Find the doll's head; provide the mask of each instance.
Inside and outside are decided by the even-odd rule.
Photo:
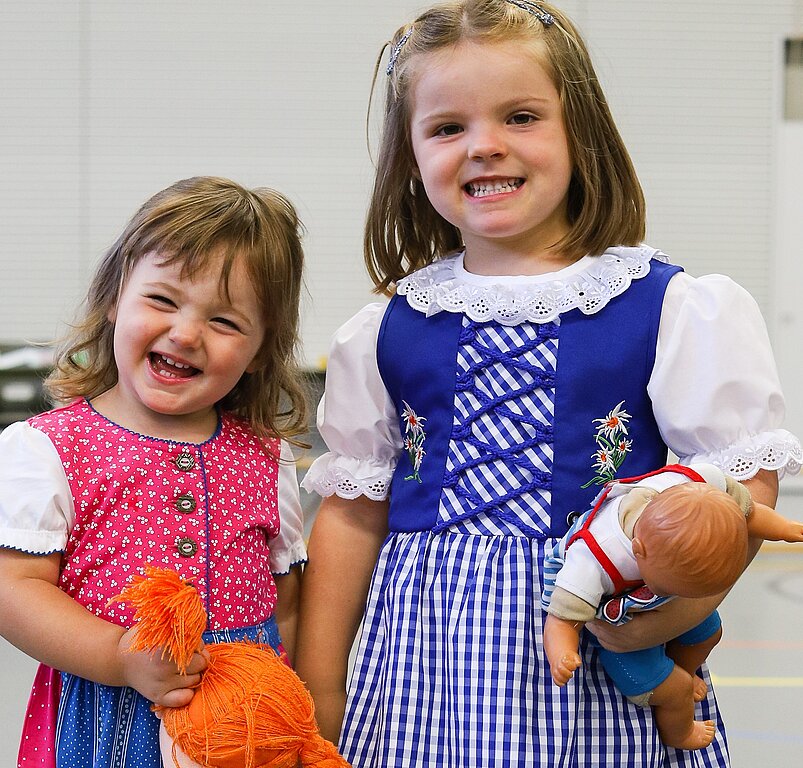
[[[409,272],[459,248],[462,242],[459,230],[439,215],[430,203],[416,171],[416,163],[411,142],[411,114],[419,75],[438,63],[431,54],[445,53],[463,43],[520,46],[535,57],[549,74],[559,95],[573,168],[568,194],[569,233],[554,247],[572,257],[601,253],[611,245],[636,245],[643,239],[645,226],[643,194],[629,156],[613,120],[586,47],[578,30],[564,14],[548,3],[511,2],[507,0],[460,0],[433,6],[397,31],[389,45],[384,118],[375,185],[368,214],[365,241],[366,264],[380,292]]]
[[[655,594],[700,597],[717,594],[733,585],[745,567],[748,542],[746,519],[737,502],[725,492],[704,483],[690,482],[672,487],[659,493],[646,506],[635,524],[633,546],[642,579]]]
[[[316,723],[312,698],[302,682],[284,659],[268,646],[244,641],[206,645],[208,665],[189,705],[173,708],[157,707],[162,723],[161,745],[164,766],[171,768],[349,768],[349,764],[337,751],[336,747],[321,736]],[[172,659],[182,675],[201,642],[207,619],[200,593],[171,570],[145,566],[144,575],[134,574],[129,585],[114,601],[132,603],[139,630],[130,650],[161,651],[163,657]]]
[[[180,264],[182,278],[190,278],[220,262],[220,290],[226,295],[233,265],[241,262],[257,297],[265,334],[253,372],[245,373],[218,405],[249,419],[256,430],[264,434],[287,436],[305,431],[305,398],[298,381],[295,365],[303,259],[300,237],[301,226],[291,202],[271,189],[247,189],[225,178],[197,177],[180,181],[157,193],[143,204],[101,260],[88,291],[83,314],[66,341],[46,386],[56,401],[97,396],[117,383],[118,373],[114,355],[114,314],[122,291],[130,274],[145,256],[156,253],[164,265]],[[285,395],[290,400],[292,419],[283,422],[280,416],[286,405],[279,403]]]

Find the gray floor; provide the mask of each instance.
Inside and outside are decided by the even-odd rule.
[[[803,748],[803,560],[803,546],[766,544],[746,574],[736,586],[722,608],[725,636],[711,658],[720,705],[727,722],[733,768],[792,768],[800,765]],[[0,768],[14,766],[23,712],[35,667],[34,663],[0,638],[0,667],[2,678],[0,701]],[[803,497],[783,499],[778,508],[790,517],[803,518]]]

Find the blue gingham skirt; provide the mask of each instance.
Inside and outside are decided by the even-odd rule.
[[[62,686],[59,704],[56,737],[56,767],[61,768],[162,768],[159,744],[159,721],[151,710],[152,703],[131,688],[102,685],[73,675],[62,673]],[[203,636],[204,643],[235,642],[246,639],[271,645],[277,651],[280,647],[280,639],[275,620],[271,617],[260,625],[246,628],[205,632]]]
[[[627,701],[606,678],[593,648],[583,642],[583,664],[565,688],[554,686],[542,648],[543,613],[540,606],[544,553],[555,544],[555,539],[539,540],[524,536],[479,534],[471,524],[438,532],[392,533],[384,543],[374,574],[355,662],[340,745],[343,755],[357,768],[509,768],[514,765],[559,768],[601,766],[623,768],[726,768],[729,764],[725,734],[708,675],[709,695],[698,707],[697,718],[714,720],[717,734],[710,748],[691,752],[666,749],[659,740],[650,709],[639,708]]]

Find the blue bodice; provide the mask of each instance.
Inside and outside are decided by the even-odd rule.
[[[459,312],[442,311],[429,316],[410,307],[404,296],[395,296],[388,305],[379,334],[377,356],[380,373],[399,414],[404,448],[391,483],[389,520],[391,531],[437,530],[469,520],[493,520],[497,529],[539,538],[561,536],[567,529],[573,513],[585,510],[611,471],[635,476],[665,464],[667,452],[654,417],[647,389],[653,366],[662,302],[669,279],[681,268],[653,260],[648,273],[592,315],[573,309],[553,322],[503,325],[495,321],[475,322]]]

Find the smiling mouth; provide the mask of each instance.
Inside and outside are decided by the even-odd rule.
[[[200,369],[195,368],[158,353],[149,353],[149,359],[150,365],[153,371],[161,376],[169,378],[189,378],[200,373]]]
[[[470,182],[464,187],[469,196],[477,198],[498,194],[502,194],[512,192],[522,186],[525,181],[521,178],[508,178],[510,179],[490,180],[486,181]]]

